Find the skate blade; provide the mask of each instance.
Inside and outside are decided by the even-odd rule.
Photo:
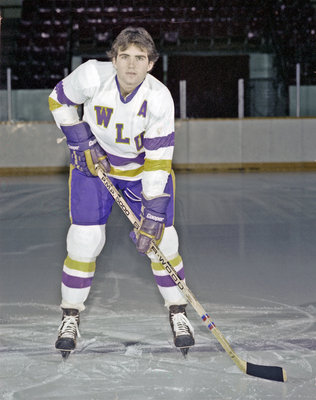
[[[180,350],[183,356],[186,357],[188,353],[190,347],[181,347]]]
[[[65,360],[65,362],[68,358],[71,352],[71,351],[62,350],[61,353],[63,360]]]

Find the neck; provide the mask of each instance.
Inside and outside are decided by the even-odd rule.
[[[123,86],[119,79],[118,80],[119,86],[122,97],[126,98],[126,97],[132,93],[135,88],[136,87],[127,86]]]
[[[126,100],[126,97],[132,93],[134,89],[126,89],[121,87],[123,86],[120,86],[121,94]]]
[[[118,90],[119,90],[120,95],[121,99],[123,102],[127,102],[133,99],[134,96],[137,92],[138,88],[141,84],[135,87],[122,87],[119,81],[117,75],[115,79],[116,81]]]

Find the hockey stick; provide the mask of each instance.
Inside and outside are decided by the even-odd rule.
[[[243,373],[257,377],[270,380],[284,382],[287,380],[286,372],[283,368],[275,366],[266,366],[250,363],[240,358],[231,347],[227,340],[215,325],[215,324],[195,297],[184,281],[181,280],[174,269],[155,243],[156,242],[152,241],[150,250],[154,252],[165,269],[189,302],[201,318],[204,323],[215,337],[232,360]],[[116,202],[132,224],[134,228],[139,229],[140,225],[139,221],[125,200],[120,193],[115,187],[100,164],[96,164],[96,168],[97,174]]]

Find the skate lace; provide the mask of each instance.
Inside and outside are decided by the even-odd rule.
[[[194,331],[192,326],[187,318],[184,314],[180,313],[176,313],[171,316],[174,328],[175,333],[176,331],[176,336],[191,334],[193,335]]]
[[[64,316],[64,317],[59,327],[59,337],[67,337],[72,338],[76,337],[76,334],[80,339],[80,334],[78,326],[77,317],[75,316]]]

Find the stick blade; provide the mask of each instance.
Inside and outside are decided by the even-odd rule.
[[[246,369],[246,374],[265,379],[270,380],[282,382],[286,382],[287,378],[285,370],[283,368],[275,366],[266,366],[258,365],[247,362]]]

